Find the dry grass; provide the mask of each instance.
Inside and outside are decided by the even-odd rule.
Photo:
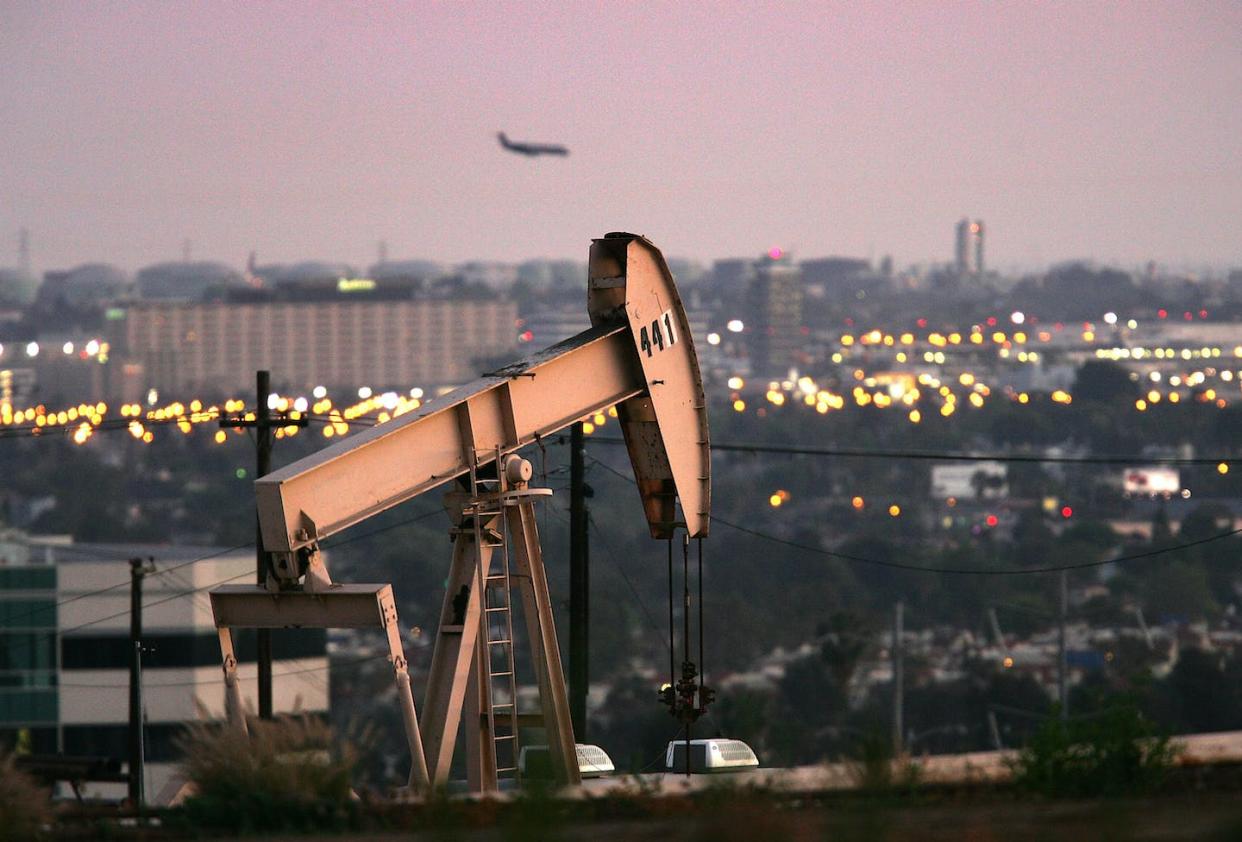
[[[0,755],[0,841],[38,839],[50,824],[52,816],[50,793],[43,789],[28,775],[16,767],[12,755]]]
[[[245,832],[284,830],[337,829],[350,826],[356,817],[349,780],[356,757],[352,747],[336,740],[331,728],[317,719],[305,716],[266,721],[252,720],[248,736],[217,724],[200,723],[190,726],[179,742],[184,754],[182,769],[197,791],[184,804],[185,815],[193,824]]]

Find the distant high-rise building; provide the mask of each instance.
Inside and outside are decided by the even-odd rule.
[[[751,373],[760,376],[783,376],[796,362],[796,355],[802,344],[803,277],[800,269],[787,254],[775,249],[755,264],[755,275],[749,286],[749,313],[746,322],[750,330]]]
[[[26,276],[31,276],[31,259],[30,250],[29,233],[27,229],[23,228],[19,231],[19,270]]]
[[[959,276],[972,276],[982,274],[984,270],[984,226],[981,220],[972,221],[963,217],[956,225],[955,268]]]

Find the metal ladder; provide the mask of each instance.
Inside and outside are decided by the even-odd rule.
[[[476,562],[483,584],[480,595],[482,644],[481,651],[488,680],[487,709],[486,713],[492,742],[493,761],[497,775],[511,773],[515,779],[519,774],[517,688],[513,642],[512,593],[506,534],[507,527],[502,496],[505,489],[499,450],[488,454],[495,457],[497,480],[478,480],[477,463],[470,471]],[[481,551],[486,547],[499,551],[499,573],[493,573],[496,551],[485,570]],[[498,532],[483,529],[483,523],[496,515],[500,517]],[[508,720],[508,733],[497,733],[497,710],[502,711],[501,722]],[[501,765],[501,745],[509,744],[508,764]],[[488,501],[480,496],[487,493],[487,486],[495,484],[495,499]],[[494,654],[497,647],[504,648],[498,671]],[[495,605],[491,604],[494,595],[500,595],[502,602]],[[506,691],[502,701],[498,701],[498,689]]]

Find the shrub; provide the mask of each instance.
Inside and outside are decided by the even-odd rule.
[[[12,755],[5,754],[0,757],[0,840],[26,840],[38,838],[52,819],[49,793],[41,788],[31,777],[16,767]]]
[[[894,754],[891,741],[878,732],[864,736],[859,742],[855,754],[848,762],[849,773],[856,787],[861,790],[875,792],[911,791],[919,784],[920,769],[917,764],[910,762],[909,757],[899,757]]]
[[[1053,797],[1112,797],[1143,794],[1156,790],[1163,784],[1177,754],[1167,736],[1156,734],[1156,729],[1129,700],[1113,701],[1098,717],[1065,722],[1055,715],[1042,726],[1014,763],[1015,782],[1023,789]]]
[[[353,825],[357,816],[349,781],[356,756],[351,746],[335,741],[331,728],[312,717],[303,717],[251,722],[249,737],[229,727],[204,723],[191,725],[178,743],[185,756],[181,767],[196,791],[183,805],[184,816],[193,825],[244,832],[341,829]]]

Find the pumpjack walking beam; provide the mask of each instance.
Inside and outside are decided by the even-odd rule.
[[[319,556],[319,543],[333,534],[455,478],[471,474],[594,413],[616,406],[652,538],[671,538],[678,528],[697,538],[708,533],[710,505],[710,451],[704,392],[688,321],[669,269],[658,249],[643,237],[611,233],[591,245],[587,304],[593,326],[581,334],[489,374],[388,423],[366,430],[256,481],[256,495],[263,545],[272,555],[272,586],[282,591],[304,587],[330,598],[329,581]],[[486,588],[478,586],[489,575],[492,552],[472,539],[477,527],[494,530],[501,516],[463,507],[470,535],[459,522],[445,608],[461,593],[465,613],[459,638],[449,639],[443,620],[431,671],[451,677],[444,685],[430,687],[422,718],[430,776],[436,780],[450,753],[460,713],[452,698],[481,660],[479,637]],[[526,544],[531,580],[518,579],[524,604],[528,586],[536,618],[547,595],[532,517],[516,519],[505,508],[503,518],[520,550]],[[543,660],[552,705],[568,708],[549,610],[532,640],[546,652]],[[549,743],[568,745],[572,764],[572,731],[554,722],[560,733],[550,735]],[[470,697],[484,702],[480,691]]]

